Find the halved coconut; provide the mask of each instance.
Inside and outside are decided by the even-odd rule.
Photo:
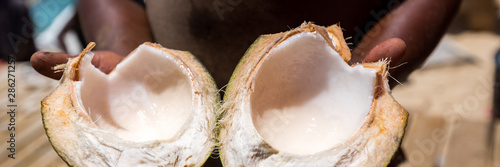
[[[166,49],[157,44],[145,43],[140,46],[123,60],[112,73],[106,75],[90,64],[94,54],[89,50],[95,45],[91,43],[79,56],[70,60],[66,65],[63,77],[58,87],[42,101],[42,110],[43,120],[47,135],[57,153],[71,166],[201,166],[210,155],[215,145],[216,139],[215,128],[217,119],[216,115],[219,105],[219,99],[217,90],[212,78],[204,68],[192,55],[187,52]]]
[[[340,28],[335,25],[327,28],[314,25],[309,23],[287,32],[261,36],[250,48],[237,67],[226,90],[224,100],[220,134],[220,153],[223,163],[227,166],[386,166],[399,146],[404,133],[408,114],[391,96],[387,78],[387,61],[349,66],[350,52],[345,42]]]

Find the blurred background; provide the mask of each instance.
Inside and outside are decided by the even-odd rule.
[[[422,68],[414,72],[407,81],[393,89],[393,96],[410,112],[409,123],[402,147],[405,151],[406,161],[399,166],[500,166],[500,124],[494,117],[496,109],[494,101],[496,64],[495,55],[500,53],[500,0],[464,0],[461,8],[444,38]],[[75,11],[76,0],[1,0],[0,5],[0,76],[7,76],[7,61],[9,55],[16,55],[16,99],[17,108],[16,117],[16,160],[8,158],[8,143],[0,141],[0,167],[21,166],[66,166],[52,148],[45,134],[40,113],[40,101],[56,87],[58,82],[41,76],[32,69],[28,61],[32,53],[38,50],[69,53],[75,55],[81,52],[83,43]],[[9,103],[7,96],[2,96],[0,100],[3,108],[0,117],[0,139],[5,142],[10,134],[6,127],[10,118],[5,107]],[[0,84],[0,92],[7,92],[8,84]],[[0,83],[7,83],[7,77],[0,77]]]

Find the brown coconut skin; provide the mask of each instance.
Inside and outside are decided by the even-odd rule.
[[[305,23],[299,27],[290,31],[281,33],[261,36],[252,45],[241,60],[233,74],[226,91],[224,99],[220,135],[220,155],[224,166],[387,166],[402,140],[407,122],[408,112],[391,96],[387,78],[388,74],[387,69],[388,62],[384,60],[379,62],[362,64],[365,68],[375,69],[376,73],[376,78],[373,101],[365,122],[357,133],[344,143],[324,151],[311,155],[297,155],[280,152],[265,142],[254,127],[251,119],[249,103],[251,94],[254,90],[255,75],[273,48],[294,35],[304,32],[320,33],[328,44],[337,51],[346,63],[351,59],[350,51],[343,37],[340,26],[334,25],[327,28],[309,23]]]
[[[112,161],[117,161],[109,157],[108,152],[100,148],[96,147],[96,141],[105,146],[108,146],[117,151],[130,149],[146,155],[151,153],[146,150],[162,151],[168,148],[170,152],[166,153],[161,161],[154,159],[150,160],[145,160],[141,165],[156,166],[202,166],[211,153],[216,141],[216,134],[214,133],[216,124],[216,112],[219,108],[219,98],[215,83],[204,67],[200,64],[198,60],[188,52],[173,50],[164,48],[157,44],[147,43],[144,44],[161,50],[167,53],[180,62],[183,67],[188,71],[188,75],[192,82],[194,101],[199,100],[206,111],[201,111],[211,115],[198,122],[205,125],[201,131],[197,133],[206,135],[206,149],[200,149],[202,152],[186,152],[185,148],[190,146],[170,146],[170,143],[174,143],[182,137],[177,137],[171,141],[156,141],[137,143],[122,140],[112,134],[100,132],[97,127],[81,108],[78,103],[75,91],[75,82],[78,81],[78,69],[82,59],[92,48],[96,44],[92,43],[77,57],[69,60],[65,66],[64,73],[59,85],[54,91],[41,101],[41,110],[44,127],[50,142],[57,153],[69,166],[116,166]],[[194,161],[194,156],[198,156],[198,160]]]

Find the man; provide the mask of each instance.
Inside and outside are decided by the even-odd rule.
[[[410,72],[418,68],[438,43],[459,6],[461,0],[444,0],[440,1],[424,0],[357,0],[353,1],[333,0],[294,1],[276,0],[272,1],[262,0],[212,0],[170,1],[150,0],[146,1],[146,10],[133,1],[113,0],[84,0],[79,2],[78,13],[82,28],[86,41],[93,41],[97,42],[96,53],[93,62],[98,68],[105,72],[110,72],[121,59],[140,44],[146,41],[155,41],[168,48],[190,51],[199,58],[216,80],[217,85],[221,87],[226,84],[238,61],[252,42],[261,34],[275,33],[285,31],[298,26],[305,21],[312,21],[320,25],[326,26],[339,23],[345,31],[344,37],[353,37],[346,42],[353,42],[355,46],[353,52],[353,62],[368,61],[376,61],[383,58],[391,58],[391,66],[407,63],[390,72],[392,76],[401,81],[406,79]],[[45,75],[52,78],[59,78],[62,74],[53,72],[51,68],[57,64],[65,63],[69,55],[61,53],[36,52],[31,59],[31,63],[36,70]]]
[[[338,23],[345,30],[344,37],[353,37],[346,42],[354,42],[352,63],[377,61],[384,58],[392,59],[390,66],[404,65],[391,71],[391,75],[402,82],[414,70],[418,68],[432,51],[445,32],[460,4],[460,0],[443,0],[439,1],[429,0],[328,0],[295,1],[277,0],[196,0],[172,1],[150,0],[145,1],[145,9],[133,1],[115,0],[80,0],[78,8],[79,19],[86,41],[95,41],[97,45],[94,51],[96,55],[92,62],[97,68],[107,73],[111,71],[121,59],[143,42],[148,41],[155,41],[168,48],[189,51],[198,57],[215,79],[218,86],[222,87],[227,83],[237,63],[248,47],[259,35],[282,32],[298,26],[305,21],[311,21],[319,25],[327,26]],[[51,67],[67,62],[69,55],[61,53],[36,52],[30,60],[34,68],[43,75],[56,79],[60,78],[61,73],[54,73]]]

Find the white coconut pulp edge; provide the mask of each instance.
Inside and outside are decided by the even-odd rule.
[[[139,142],[158,140],[168,140],[176,137],[183,127],[190,121],[192,116],[193,94],[191,87],[192,83],[185,70],[180,67],[170,56],[165,55],[166,53],[149,46],[141,45],[138,49],[117,66],[114,72],[107,76],[89,62],[93,59],[93,53],[88,53],[82,60],[80,67],[80,81],[76,81],[76,87],[79,103],[97,126],[103,130],[112,132],[119,137],[125,140]]]
[[[356,133],[366,120],[373,99],[376,71],[371,69],[365,69],[362,65],[350,66],[342,59],[340,55],[327,44],[319,33],[303,32],[289,38],[271,50],[254,78],[254,89],[250,97],[251,118],[254,126],[260,135],[270,146],[279,151],[297,155],[309,155],[330,149],[346,141]]]
[[[52,138],[52,144],[59,154],[63,156],[68,164],[83,166],[155,166],[159,165],[170,166],[201,166],[211,153],[215,143],[215,136],[213,132],[216,125],[215,113],[217,108],[213,106],[218,100],[215,86],[208,76],[207,72],[203,70],[201,65],[186,52],[165,49],[156,44],[146,43],[139,47],[117,66],[115,72],[107,76],[90,64],[93,56],[91,52],[86,54],[80,63],[77,59],[72,59],[69,63],[79,63],[77,72],[79,77],[75,80],[62,80],[62,82],[69,81],[71,86],[71,90],[74,94],[70,96],[74,106],[65,112],[74,116],[68,121],[73,122],[63,128],[57,127],[46,127],[52,133],[62,133],[57,135],[69,135],[72,140]],[[82,89],[87,88],[96,88],[101,90],[91,90],[92,95],[88,96],[90,100],[94,100],[101,106],[110,106],[105,95],[112,87],[108,89],[99,88],[110,78],[119,76],[119,72],[130,75],[141,76],[147,81],[154,79],[164,84],[171,81],[165,81],[155,75],[147,77],[149,73],[162,76],[166,79],[171,79],[175,76],[166,73],[172,72],[183,73],[180,78],[187,79],[189,89],[184,87],[185,91],[191,98],[175,96],[174,102],[186,104],[185,110],[175,119],[185,119],[172,127],[161,125],[141,129],[133,126],[131,130],[147,130],[151,133],[139,137],[144,132],[137,132],[136,136],[132,133],[120,131],[104,122],[99,122],[102,116],[93,119],[92,114],[101,112],[84,107],[85,99],[81,99],[83,93],[88,92]],[[135,66],[133,72],[125,73],[127,66]],[[94,75],[95,79],[85,81],[85,75]],[[74,75],[71,69],[66,69],[65,74]],[[155,115],[154,119],[164,119],[159,115]],[[124,92],[131,93],[133,89],[128,89]],[[164,128],[179,128],[177,129],[169,129],[164,132]],[[161,96],[165,94],[159,93],[153,97]],[[133,82],[125,84],[137,86]],[[58,96],[53,97],[49,95],[48,98],[60,98]],[[144,65],[140,63],[149,59]],[[152,70],[160,68],[169,70]],[[119,88],[118,83],[112,86]],[[151,71],[140,73],[146,69]],[[103,101],[98,101],[94,99],[103,99]],[[194,74],[191,70],[197,70]],[[131,122],[120,122],[125,124]],[[85,87],[85,83],[90,84]],[[64,119],[69,117],[60,117]]]

